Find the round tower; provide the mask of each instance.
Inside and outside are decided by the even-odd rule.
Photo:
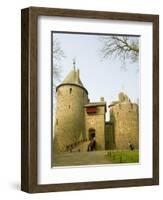
[[[74,69],[69,73],[65,79],[61,84],[57,86],[56,91],[56,112],[54,134],[54,151],[59,152],[67,151],[68,147],[75,145],[78,142],[85,139],[85,126],[84,105],[89,102],[88,101],[88,93],[86,89],[83,85],[80,79],[79,70],[79,69],[76,70],[74,65]]]
[[[114,125],[114,134],[116,149],[128,149],[129,147],[129,143],[132,143],[136,149],[138,149],[139,143],[139,111],[138,106],[136,103],[132,103],[128,97],[124,93],[120,93],[119,96],[119,101],[114,103],[108,107],[110,107],[110,120]]]

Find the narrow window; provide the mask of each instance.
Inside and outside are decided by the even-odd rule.
[[[71,106],[69,104],[69,110]]]
[[[72,88],[70,88],[69,92],[71,95],[72,91]]]

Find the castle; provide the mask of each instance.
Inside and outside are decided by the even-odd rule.
[[[133,144],[135,148],[138,148],[139,132],[139,117],[138,115],[139,111],[137,103],[132,103],[128,96],[122,92],[119,95],[119,100],[113,102],[108,106],[103,97],[100,98],[100,101],[96,102],[90,102],[87,89],[84,86],[80,79],[79,69],[75,69],[75,65],[74,68],[67,76],[61,84],[56,87],[56,110],[54,132],[54,152],[63,152],[68,151],[71,146],[72,149],[79,146],[81,151],[87,151],[86,146],[81,144],[88,144],[91,138],[95,138],[96,142],[96,150],[117,149],[124,150],[129,148],[129,143]],[[110,119],[107,123],[106,118],[106,112],[108,108],[110,115]]]

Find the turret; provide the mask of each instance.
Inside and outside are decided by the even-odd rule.
[[[85,139],[85,122],[84,109],[83,109],[85,104],[88,103],[88,93],[86,89],[80,79],[79,69],[76,70],[75,64],[73,63],[74,65],[73,70],[69,73],[61,84],[57,86],[56,91],[56,103],[57,101],[56,110],[56,121],[54,131],[54,150],[58,152],[66,151],[67,147],[68,146],[72,145],[80,141]]]
[[[128,149],[128,144],[129,142],[133,144],[135,148],[138,148],[139,144],[139,113],[138,104],[131,102],[131,101],[127,95],[121,92],[119,95],[119,101],[115,101],[113,102],[109,105],[110,113],[110,122],[113,124],[114,128],[114,134],[116,149]]]

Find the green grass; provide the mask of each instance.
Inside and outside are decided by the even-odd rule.
[[[120,151],[116,150],[117,151],[109,151],[106,156],[106,159],[110,160],[113,163],[135,163],[139,162],[139,151],[137,150],[132,151],[126,150],[122,151],[121,149]]]

